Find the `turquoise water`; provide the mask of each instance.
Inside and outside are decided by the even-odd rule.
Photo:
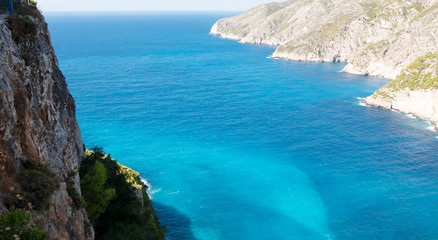
[[[199,239],[337,239],[438,239],[438,134],[427,129],[428,124],[392,111],[360,106],[358,98],[367,96],[388,81],[383,79],[338,73],[344,64],[291,62],[266,58],[274,51],[273,47],[243,44],[210,36],[209,29],[217,19],[234,13],[181,13],[89,14],[64,15],[48,14],[47,19],[61,67],[77,106],[77,115],[84,143],[89,147],[97,144],[121,162],[140,172],[152,186],[151,194],[161,222],[168,227],[167,236],[170,240]]]

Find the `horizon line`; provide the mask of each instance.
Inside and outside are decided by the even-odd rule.
[[[38,9],[43,13],[176,13],[180,12],[185,13],[225,13],[223,12],[232,13],[242,13],[247,10],[69,10],[44,10],[40,8]]]

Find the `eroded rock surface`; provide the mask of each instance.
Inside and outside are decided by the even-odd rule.
[[[211,28],[211,34],[226,38],[238,40],[243,43],[266,44],[279,46],[271,57],[302,61],[341,62],[348,63],[342,71],[354,74],[377,76],[392,79],[403,77],[403,70],[407,71],[409,65],[414,64],[417,59],[428,57],[432,53],[438,52],[438,0],[392,1],[378,0],[295,0],[294,1],[278,2],[261,5],[237,16],[218,20]],[[429,72],[434,78],[415,78],[415,74],[411,75],[419,85],[425,86],[425,81],[437,83],[426,87],[390,88],[386,86],[365,100],[367,104],[412,114],[420,118],[431,122],[437,126],[438,117],[436,115],[438,104],[436,97],[438,81],[435,68],[428,71],[420,71],[421,77]]]
[[[356,74],[366,74],[393,79],[406,67],[417,58],[429,52],[436,52],[438,48],[438,1],[433,0],[403,1],[394,1],[376,0],[372,1],[352,0],[314,0],[308,1],[298,0],[276,3],[264,4],[239,15],[217,21],[211,29],[211,33],[226,38],[234,39],[247,43],[279,45],[272,57],[303,61],[349,62],[343,71]]]
[[[33,23],[23,29],[11,31],[7,20],[0,20],[0,194],[0,213],[6,210],[3,201],[7,195],[12,195],[20,190],[17,178],[20,171],[20,160],[34,160],[45,164],[54,172],[61,182],[57,190],[52,194],[50,208],[46,211],[32,211],[33,221],[43,230],[48,231],[51,239],[94,239],[94,234],[84,209],[74,210],[72,206],[72,200],[68,195],[66,188],[69,173],[76,170],[84,154],[80,131],[76,120],[74,100],[70,94],[64,77],[59,68],[56,56],[52,47],[49,33],[44,18],[26,17]],[[73,180],[78,192],[80,192],[78,175],[75,173]]]

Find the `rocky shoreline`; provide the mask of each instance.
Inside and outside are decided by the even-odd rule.
[[[212,27],[210,33],[219,37],[236,40],[242,43],[275,45],[277,48],[271,57],[275,58],[298,61],[329,62],[347,62],[342,72],[353,74],[375,76],[395,80],[404,77],[412,65],[438,51],[438,19],[434,17],[438,12],[438,5],[437,1],[422,0],[415,2],[408,2],[396,1],[389,2],[382,0],[371,2],[339,0],[324,1],[320,0],[310,1],[292,1],[264,4],[251,9],[239,15],[218,20]],[[409,87],[395,88],[384,87],[365,99],[364,103],[372,106],[395,110],[418,117],[433,124],[438,128],[438,80],[436,67],[423,66],[411,73]]]
[[[78,171],[83,165],[85,156],[81,133],[76,118],[76,106],[67,86],[66,80],[59,67],[57,57],[53,48],[49,31],[44,18],[36,7],[32,6],[0,20],[0,218],[14,211],[15,207],[28,212],[29,219],[35,226],[35,234],[47,235],[47,239],[71,240],[83,240],[104,239],[94,233],[102,234],[102,230],[93,227],[81,187],[82,183]],[[103,232],[122,235],[123,231],[135,231],[148,239],[164,239],[164,231],[160,224],[149,198],[137,172],[121,166],[124,176],[132,181],[128,184],[122,185],[118,207],[132,210],[139,221],[129,221],[129,229],[110,227]],[[105,176],[121,179],[118,172],[112,171]],[[120,226],[121,219],[116,219],[111,224]],[[91,199],[95,199],[95,192],[91,192]],[[27,235],[26,239],[37,239]],[[110,214],[114,219],[118,214]],[[22,233],[17,232],[15,239]],[[117,165],[113,159],[111,165]],[[22,176],[31,176],[28,180]],[[10,226],[15,231],[18,227]],[[120,199],[127,196],[129,200]],[[110,200],[114,203],[116,197]],[[130,198],[131,195],[138,198]]]
[[[438,131],[438,110],[434,104],[427,104],[430,103],[438,103],[438,91],[413,91],[405,92],[407,91],[399,93],[397,98],[389,101],[378,97],[374,95],[368,97],[363,100],[364,103],[370,106],[382,108],[390,110],[394,110],[398,111],[407,115],[411,115],[417,118],[428,122],[434,125],[436,131]]]

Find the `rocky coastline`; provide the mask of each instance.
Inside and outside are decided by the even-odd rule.
[[[44,18],[35,6],[18,9],[14,14],[0,20],[0,218],[14,217],[18,219],[23,212],[30,217],[20,226],[1,225],[6,221],[0,220],[0,239],[10,239],[8,233],[16,239],[24,233],[26,239],[90,240],[101,239],[94,230],[81,188],[83,182],[78,172],[86,157],[79,127],[76,118],[76,109],[75,102],[69,91],[65,78],[59,68],[57,57],[53,48],[49,31]],[[146,191],[146,186],[141,184],[139,174],[121,165],[125,177],[132,180],[133,187],[127,185],[123,196],[130,195],[137,196],[128,207],[142,214],[144,222],[149,225],[137,227],[145,230],[140,233],[151,237],[144,239],[164,239],[164,231],[160,225]],[[112,172],[112,176],[121,174]]]
[[[253,8],[239,15],[218,20],[212,27],[210,33],[219,37],[237,40],[242,43],[263,44],[278,46],[271,57],[276,58],[298,61],[331,62],[347,62],[342,72],[354,74],[375,76],[395,80],[401,77],[408,68],[418,60],[438,51],[438,18],[434,17],[438,14],[438,2],[433,0],[405,1],[389,1],[378,0],[374,1],[320,0],[303,1],[299,0],[264,4]],[[415,87],[402,89],[383,88],[364,100],[367,105],[396,110],[429,121],[437,127],[438,118],[437,114],[438,104],[436,97],[438,86],[431,84],[425,88],[417,89]],[[419,72],[421,76],[429,74],[427,79],[416,77],[417,85],[424,85],[421,81],[438,82],[436,75],[437,68],[430,68],[430,71]],[[392,97],[381,97],[378,93],[387,92]]]

